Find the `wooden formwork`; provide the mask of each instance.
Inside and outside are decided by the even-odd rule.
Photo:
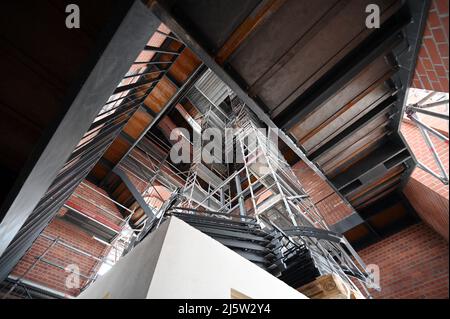
[[[312,299],[364,299],[364,296],[360,292],[353,289],[347,284],[342,281],[339,277],[333,274],[327,274],[319,277],[314,281],[297,289],[303,294]]]

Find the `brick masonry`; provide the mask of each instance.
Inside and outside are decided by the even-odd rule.
[[[448,237],[448,187],[446,199],[431,189],[425,188],[431,193],[425,194],[422,183],[413,178],[407,186],[407,197],[418,199],[418,203],[425,207],[419,211],[415,201],[409,200],[418,212],[425,212],[422,218],[428,223],[421,223],[411,226],[359,251],[358,252],[366,264],[376,264],[380,267],[382,291],[373,293],[374,298],[388,299],[397,298],[448,298],[449,279],[448,274],[449,266],[448,261],[449,255],[448,242],[445,238],[445,229]],[[298,163],[292,168],[317,206],[320,212],[328,224],[333,224],[351,213],[350,209],[346,206],[327,184],[303,163]],[[412,144],[420,150],[424,145],[417,145],[418,137],[413,127],[406,126],[408,138],[412,139]],[[427,176],[424,180],[431,186],[441,189],[439,184],[433,184]],[[423,175],[416,170],[413,175],[420,179]],[[446,150],[444,143],[440,150],[443,154]],[[447,166],[448,164],[448,143],[447,146]],[[419,185],[411,185],[414,181]],[[413,193],[418,191],[422,194]],[[433,228],[427,225],[432,224]],[[435,231],[440,229],[440,233]]]
[[[309,195],[324,219],[328,225],[332,225],[346,217],[352,213],[352,209],[346,205],[327,183],[321,179],[318,175],[303,162],[299,162],[293,166],[294,172]]]
[[[68,209],[62,208],[52,222],[44,229],[43,234],[53,238],[59,237],[60,240],[88,253],[94,256],[101,258],[107,254],[109,250],[108,246],[94,239],[92,235],[88,233],[69,222],[60,218]],[[69,273],[64,270],[42,262],[38,262],[34,268],[23,278],[25,279],[60,292],[70,296],[76,296],[80,293],[80,289],[70,289],[66,287],[66,279]],[[104,221],[107,215],[101,211],[98,207],[102,207],[120,217],[120,212],[112,202],[85,186],[80,185],[71,197],[68,202],[77,203],[77,207],[85,214],[92,217],[101,217],[100,221]],[[96,273],[99,265],[95,259],[83,255],[67,248],[59,244],[55,244],[43,258],[64,267],[74,263],[79,266],[80,273],[89,277]],[[33,243],[29,250],[13,270],[11,274],[14,276],[19,276],[23,275],[36,259],[51,245],[52,241],[41,236]],[[97,206],[79,198],[79,194],[95,202]],[[86,181],[84,182],[106,195],[104,191]],[[87,279],[80,277],[81,288],[85,285]],[[112,224],[117,223],[113,218],[109,217]]]
[[[449,0],[433,0],[429,12],[423,38],[422,44],[420,49],[417,63],[415,73],[413,78],[412,87],[442,92],[449,92],[449,14]]]
[[[375,298],[391,299],[396,298],[407,299],[426,298],[449,298],[449,249],[448,244],[444,239],[425,224],[420,223],[409,227],[381,241],[363,249],[358,252],[363,259],[368,264],[377,264],[380,268],[380,278],[382,290],[373,294]]]

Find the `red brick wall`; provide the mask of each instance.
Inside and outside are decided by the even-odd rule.
[[[424,164],[436,172],[439,172],[437,164],[435,164],[432,154],[428,148],[418,128],[407,120],[403,120],[401,127],[401,132],[406,140],[417,160]],[[413,178],[419,181],[429,188],[448,200],[449,198],[449,186],[445,185],[436,178],[422,170],[423,169],[416,168],[412,174],[411,178]],[[433,143],[448,173],[449,170],[449,144],[438,139],[430,134]]]
[[[56,217],[46,228],[43,233],[53,238],[57,237],[66,242],[95,256],[103,256],[106,252],[109,247],[97,241],[82,230],[71,224]],[[36,265],[24,278],[25,279],[56,290],[71,296],[75,296],[80,293],[80,289],[70,289],[66,288],[66,279],[69,273],[64,270],[39,261]],[[44,259],[65,267],[71,264],[77,264],[81,274],[89,276],[92,275],[97,263],[94,259],[81,255],[57,243],[44,257]],[[37,257],[41,256],[45,249],[51,245],[52,241],[40,236],[34,243],[31,248],[12,271],[12,275],[17,276],[22,276],[32,264]],[[82,288],[86,282],[86,279],[80,276],[80,282]]]
[[[94,239],[92,235],[79,228],[73,224],[58,217],[65,213],[66,209],[62,208],[55,219],[44,229],[43,234],[53,238],[59,237],[60,240],[88,253],[92,255],[100,258],[106,255],[109,250],[108,246]],[[68,289],[65,284],[69,273],[54,266],[40,262],[23,278],[74,297],[80,293],[80,289]],[[71,264],[77,264],[81,274],[88,276],[92,276],[96,271],[99,265],[95,259],[83,255],[67,248],[59,244],[55,244],[43,258],[64,267]],[[99,216],[102,222],[106,217],[99,208],[77,197],[81,194],[93,201],[100,207],[104,207],[119,217],[120,213],[115,205],[110,201],[85,186],[80,185],[75,191],[68,202],[77,203],[78,208],[84,213],[92,217]],[[37,258],[51,245],[52,241],[40,236],[33,244],[30,249],[13,270],[11,274],[15,276],[22,276]],[[80,277],[81,288],[86,282],[86,278]],[[85,181],[88,184],[105,194],[104,191]]]
[[[419,181],[411,177],[403,190],[403,192],[422,220],[426,223],[444,238],[445,238],[448,243],[449,237],[449,201]]]
[[[412,85],[413,87],[442,92],[449,92],[449,55],[448,51],[449,39],[449,0],[433,0],[431,5],[423,38],[422,46],[421,46]]]
[[[108,196],[106,192],[87,181],[83,181],[84,184],[80,184],[66,203],[70,207],[100,222],[117,231],[120,229],[121,220],[112,216],[122,217],[114,203],[97,192],[94,191],[90,188],[94,188],[104,195]]]
[[[319,211],[328,225],[332,225],[346,217],[352,213],[351,208],[347,206],[326,182],[321,179],[318,175],[303,162],[299,162],[293,166],[294,172],[306,191],[310,196]]]
[[[380,277],[382,290],[373,294],[375,298],[391,299],[394,298],[409,298],[413,299],[420,298],[449,298],[449,250],[448,243],[428,226],[422,223],[409,227],[389,237],[358,252],[363,259],[368,264],[377,264],[380,268]]]

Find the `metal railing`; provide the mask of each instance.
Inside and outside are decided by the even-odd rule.
[[[449,100],[443,100],[427,103],[435,94],[437,92],[432,92],[416,103],[411,105],[407,105],[405,111],[406,116],[414,123],[419,130],[433,158],[434,162],[437,166],[439,172],[436,172],[419,160],[416,161],[419,168],[438,179],[445,185],[449,185],[449,178],[448,173],[430,137],[430,133],[447,144],[449,142],[449,138],[440,132],[425,123],[418,118],[417,113],[423,114],[448,121],[450,116],[447,114],[427,110],[430,108],[448,104]]]

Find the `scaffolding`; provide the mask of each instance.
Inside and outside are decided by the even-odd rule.
[[[173,215],[181,217],[201,227],[210,227],[209,223],[219,223],[215,231],[227,224],[234,225],[240,222],[237,231],[250,227],[250,231],[256,231],[254,227],[258,227],[278,240],[276,255],[276,262],[270,261],[268,270],[283,279],[283,270],[293,270],[285,263],[296,254],[303,254],[307,251],[319,275],[333,274],[339,277],[352,289],[359,292],[359,287],[363,288],[366,296],[371,296],[365,287],[373,287],[364,263],[343,236],[331,231],[300,182],[278,148],[278,137],[275,130],[266,128],[254,113],[227,87],[211,72],[206,72],[186,95],[190,102],[198,108],[200,115],[189,122],[194,134],[193,140],[181,134],[181,139],[186,143],[190,152],[190,161],[187,175],[181,173],[177,165],[173,165],[169,156],[169,145],[165,145],[161,140],[148,135],[137,145],[142,154],[140,158],[132,153],[120,165],[146,182],[148,186],[144,195],[149,193],[154,183],[158,181],[166,186],[173,194],[158,208],[155,220],[147,223],[132,245],[136,245],[150,232],[157,228],[166,216]],[[210,129],[219,132],[212,147],[211,136],[201,136]],[[179,179],[167,181],[168,172],[181,178],[182,186]],[[160,147],[165,151],[157,157],[152,155]],[[201,218],[206,218],[207,226],[201,224]],[[254,247],[253,243],[243,243],[247,247]],[[245,256],[251,256],[249,252],[240,251]],[[149,164],[142,159],[148,156]],[[219,241],[228,242],[223,236]],[[224,229],[218,232],[228,232]],[[264,260],[261,256],[256,259]]]
[[[278,149],[276,132],[264,129],[257,117],[237,97],[231,101],[233,111],[229,114],[225,114],[212,107],[207,111],[202,120],[202,131],[208,128],[215,128],[224,131],[226,127],[233,132],[231,145],[226,143],[223,152],[234,156],[234,161],[231,165],[218,163],[205,163],[202,158],[193,157],[193,163],[181,195],[182,199],[172,212],[195,214],[208,213],[224,218],[240,216],[243,220],[247,215],[253,217],[264,227],[275,227],[286,235],[284,251],[289,251],[296,244],[307,247],[321,275],[336,274],[353,289],[359,291],[353,280],[349,277],[349,273],[363,284],[367,296],[368,292],[365,288],[368,283],[368,276],[365,265],[343,236],[339,236],[339,240],[329,240],[330,230],[309,196]],[[315,233],[307,234],[305,228]]]

